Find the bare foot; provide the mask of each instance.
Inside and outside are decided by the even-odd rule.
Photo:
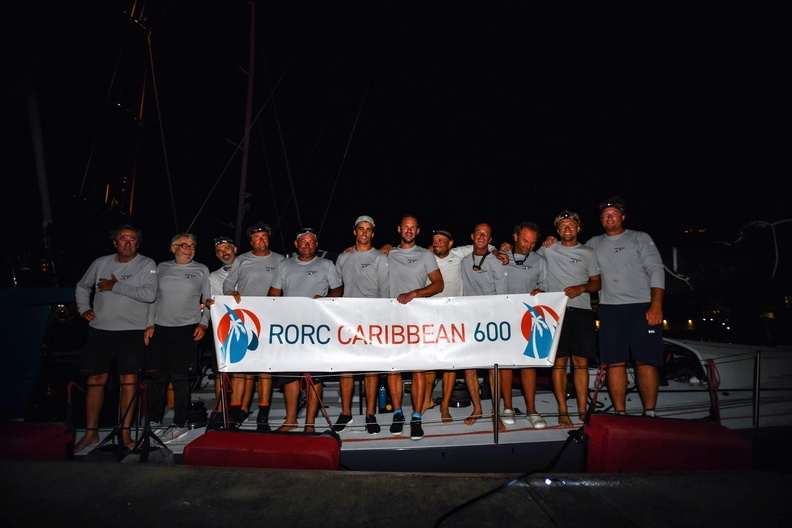
[[[559,414],[558,419],[558,425],[562,427],[573,427],[573,424],[568,414]]]
[[[423,410],[424,412],[435,407],[435,404],[433,400],[429,399],[424,402]]]
[[[287,432],[295,430],[298,426],[298,424],[289,424],[285,423],[276,429],[276,432]]]
[[[137,443],[131,438],[130,428],[124,427],[121,435],[124,446],[128,449],[134,449]]]
[[[586,413],[580,413],[579,415],[579,419],[581,422],[585,422],[586,418]]]
[[[453,418],[450,414],[448,407],[445,407],[441,406],[441,418],[443,423],[446,424],[450,424],[453,422]]]
[[[498,419],[498,431],[501,432],[505,432],[509,429],[506,428],[506,426],[503,421],[499,418]]]
[[[307,433],[314,433],[315,431],[315,425],[313,424],[305,424],[304,428],[304,432]]]
[[[73,451],[75,454],[82,452],[86,448],[90,446],[98,444],[99,440],[98,429],[86,429],[85,435],[83,437],[75,446]]]
[[[467,426],[471,426],[475,424],[478,419],[482,418],[482,412],[479,408],[479,410],[474,409],[472,414],[467,418],[463,421]]]

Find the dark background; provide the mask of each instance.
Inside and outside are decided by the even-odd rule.
[[[756,343],[790,342],[789,201],[790,73],[789,10],[759,6],[584,7],[384,2],[257,2],[253,107],[243,228],[260,219],[276,226],[271,248],[282,253],[293,251],[292,239],[302,225],[319,229],[321,247],[336,252],[352,243],[351,224],[359,214],[373,215],[378,227],[375,244],[398,241],[395,227],[403,213],[416,214],[423,228],[418,243],[428,245],[432,229],[449,229],[465,244],[475,222],[490,222],[497,242],[509,240],[513,224],[532,219],[551,235],[553,217],[562,209],[574,209],[583,217],[582,241],[600,232],[596,204],[615,193],[627,200],[627,227],[647,231],[656,240],[667,266],[688,279],[687,283],[668,274],[666,312],[672,327],[695,319],[695,337]],[[73,285],[94,257],[111,252],[108,231],[126,220],[144,229],[142,252],[158,261],[169,258],[168,241],[178,231],[191,230],[199,236],[198,260],[216,268],[210,240],[220,234],[235,236],[243,156],[235,149],[244,134],[251,10],[246,1],[148,1],[141,25],[129,20],[133,1],[99,0],[55,4],[34,0],[8,6],[3,129],[3,281]],[[38,103],[52,222],[44,232],[28,104],[33,95]],[[41,262],[55,261],[55,272],[39,273]]]

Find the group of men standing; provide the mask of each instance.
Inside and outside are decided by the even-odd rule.
[[[624,228],[625,202],[615,196],[600,204],[600,220],[606,232],[582,244],[577,240],[581,229],[579,214],[564,210],[553,219],[558,237],[550,237],[535,251],[541,232],[534,222],[522,222],[513,229],[513,243],[492,247],[492,228],[484,222],[475,226],[468,246],[454,247],[454,238],[448,230],[434,230],[431,251],[416,245],[420,227],[416,216],[404,215],[397,226],[399,245],[375,249],[372,242],[377,228],[371,216],[359,216],[353,225],[354,245],[333,261],[317,256],[318,236],[312,229],[303,229],[296,235],[294,259],[269,250],[270,226],[258,221],[246,230],[251,250],[239,256],[233,241],[225,237],[214,238],[215,253],[223,266],[210,274],[206,266],[194,262],[195,236],[182,232],[170,241],[174,260],[158,264],[136,252],[142,236],[136,228],[124,225],[112,234],[117,253],[95,260],[77,286],[78,309],[91,327],[80,370],[88,377],[86,434],[75,447],[76,453],[98,442],[98,417],[112,359],[116,362],[122,385],[123,444],[134,447],[130,432],[138,373],[143,366],[153,384],[148,412],[150,420],[161,421],[164,408],[165,385],[169,379],[174,387],[174,421],[161,435],[166,442],[184,436],[189,405],[188,366],[195,342],[203,338],[208,322],[208,309],[216,295],[230,295],[240,304],[246,296],[270,296],[392,298],[405,305],[418,297],[490,295],[562,291],[569,297],[552,376],[561,426],[573,426],[566,402],[566,368],[571,356],[579,419],[584,418],[588,393],[588,362],[597,357],[597,332],[589,294],[599,292],[599,356],[608,366],[608,386],[616,413],[625,413],[627,360],[635,360],[638,386],[646,415],[654,416],[659,381],[656,367],[662,363],[662,309],[664,274],[661,257],[648,234]],[[269,412],[274,377],[265,373],[233,373],[228,420],[238,425],[248,417],[256,380],[258,395],[257,429],[269,432]],[[415,440],[423,438],[422,413],[436,404],[431,398],[436,372],[412,371],[410,437]],[[490,387],[500,387],[499,394],[492,394],[493,412],[498,409],[500,431],[515,421],[512,393],[513,371],[502,369],[496,384],[493,370],[489,374]],[[286,406],[286,418],[279,431],[296,429],[301,373],[279,373]],[[389,433],[401,436],[406,420],[402,409],[403,391],[402,373],[388,373],[387,382],[394,411]],[[535,409],[536,369],[519,369],[527,408],[526,418],[534,428],[546,428],[547,422]],[[341,412],[333,428],[339,432],[353,422],[351,407],[354,385],[352,372],[340,375]],[[378,373],[364,374],[367,407],[364,426],[370,435],[381,432],[375,413]],[[483,415],[477,370],[464,371],[474,410],[464,423],[471,426]],[[306,395],[305,430],[313,430],[321,395],[321,382]],[[443,372],[442,422],[451,423],[449,408],[456,372]]]

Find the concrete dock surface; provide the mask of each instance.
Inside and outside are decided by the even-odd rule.
[[[2,480],[3,526],[12,527],[56,525],[132,527],[183,526],[239,526],[277,524],[287,526],[405,526],[411,528],[438,526],[454,527],[521,526],[550,527],[707,527],[792,527],[792,502],[789,491],[790,473],[769,471],[632,474],[553,473],[524,476],[505,474],[451,474],[312,471],[187,466],[144,463],[99,463],[83,461],[6,461],[0,461]]]

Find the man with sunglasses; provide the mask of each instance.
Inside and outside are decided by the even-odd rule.
[[[271,227],[263,222],[257,222],[248,227],[247,232],[251,250],[237,257],[233,264],[223,285],[223,293],[232,296],[238,304],[242,302],[242,296],[267,296],[278,264],[284,260],[284,256],[271,251],[269,247]],[[236,429],[246,420],[252,400],[254,374],[237,373],[232,376],[231,383],[232,388],[229,412],[229,419]],[[258,376],[258,387],[259,405],[257,417],[257,431],[270,432],[269,416],[272,388],[272,375],[261,373]]]
[[[297,235],[295,242],[298,257],[286,259],[280,262],[273,278],[268,296],[307,297],[314,298],[342,296],[344,291],[342,280],[334,264],[331,260],[316,256],[318,245],[318,237],[312,228],[304,228]],[[288,431],[297,428],[297,421],[301,374],[282,374],[284,396],[286,407],[286,421],[277,431]],[[315,383],[315,390],[309,389],[306,400],[305,432],[313,432],[316,417],[318,413],[322,382]]]
[[[99,418],[111,364],[115,358],[121,386],[120,405],[122,412],[122,442],[129,450],[135,447],[130,430],[134,415],[132,409],[137,389],[137,381],[145,350],[143,336],[149,304],[157,299],[157,266],[153,260],[138,253],[142,235],[138,229],[130,225],[123,225],[113,231],[111,238],[117,253],[97,258],[76,285],[75,297],[79,312],[89,323],[88,340],[80,358],[80,374],[87,377],[86,410],[86,423],[85,436],[74,446],[74,453],[79,453],[89,446],[99,443]]]
[[[578,416],[581,421],[585,419],[588,393],[588,361],[596,358],[597,344],[596,325],[591,307],[590,294],[599,291],[601,286],[600,270],[596,254],[592,248],[579,242],[578,235],[581,231],[580,216],[574,212],[565,209],[555,217],[554,222],[557,231],[559,243],[538,248],[537,253],[545,257],[547,264],[548,291],[564,292],[568,299],[563,326],[552,371],[552,384],[558,407],[558,424],[563,427],[573,427],[566,400],[567,376],[567,366],[570,355],[572,360],[572,375],[576,396]]]
[[[644,232],[626,229],[623,224],[626,217],[624,201],[617,195],[599,203],[600,219],[605,232],[590,239],[586,244],[594,249],[600,264],[602,285],[599,294],[598,314],[600,321],[599,339],[601,360],[607,364],[607,384],[616,414],[626,414],[626,400],[627,382],[626,363],[630,360],[635,362],[636,381],[645,416],[654,417],[659,387],[659,375],[657,367],[663,364],[662,309],[665,281],[665,273],[661,256],[651,237]]]
[[[157,268],[158,286],[158,299],[149,306],[144,341],[148,346],[145,371],[150,381],[148,407],[148,420],[162,423],[165,409],[168,381],[173,385],[174,405],[174,415],[172,423],[157,435],[165,444],[174,441],[188,434],[187,421],[190,408],[189,369],[196,356],[196,345],[204,336],[208,323],[208,310],[202,310],[202,302],[212,303],[208,267],[193,260],[196,249],[196,237],[190,233],[180,233],[171,240],[170,250],[174,256],[173,260],[160,263]]]

